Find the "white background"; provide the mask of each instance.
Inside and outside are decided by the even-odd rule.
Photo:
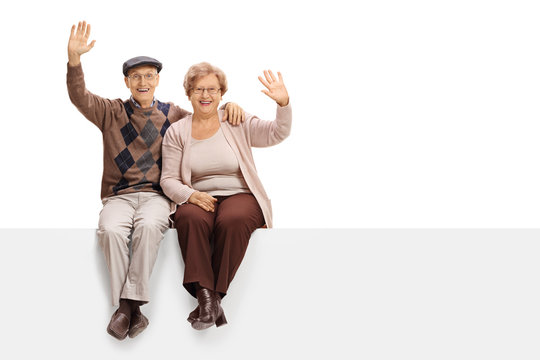
[[[88,89],[102,96],[125,99],[130,95],[124,84],[120,66],[128,58],[139,55],[154,56],[164,63],[157,98],[191,109],[180,85],[186,70],[195,62],[208,61],[225,70],[231,87],[223,100],[237,102],[248,112],[270,119],[274,117],[274,104],[262,92],[257,77],[265,67],[283,72],[294,113],[292,134],[282,145],[255,151],[259,173],[273,203],[276,227],[539,227],[540,221],[539,118],[540,13],[537,1],[343,1],[208,1],[91,1],[16,1],[4,6],[0,20],[2,84],[0,88],[2,131],[0,146],[2,159],[0,227],[95,228],[101,207],[100,192],[102,148],[100,131],[80,115],[68,98],[65,83],[67,57],[66,48],[71,25],[85,18],[91,25],[96,47],[82,58]]]

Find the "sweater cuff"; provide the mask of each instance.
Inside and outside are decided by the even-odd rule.
[[[186,203],[188,203],[188,201],[191,196],[196,190],[190,188],[185,191],[184,191],[180,199],[181,200],[177,202],[177,205],[182,205]]]
[[[69,65],[69,61],[67,64],[67,67],[68,73],[72,73],[78,75],[78,74],[82,74],[82,64],[80,63],[77,65],[73,66]]]
[[[289,103],[285,106],[283,106],[283,107],[278,104],[276,104],[277,108],[277,113],[280,114],[290,114],[292,113],[291,102],[289,99]]]

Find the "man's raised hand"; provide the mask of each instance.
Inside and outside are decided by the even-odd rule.
[[[85,53],[92,49],[95,43],[95,39],[88,45],[88,40],[90,36],[91,28],[90,24],[87,24],[85,20],[84,22],[79,22],[77,28],[74,24],[71,29],[71,32],[68,44],[68,58],[70,66],[75,66],[80,64],[80,56]]]

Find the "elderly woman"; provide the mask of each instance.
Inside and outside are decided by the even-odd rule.
[[[227,324],[221,302],[243,258],[253,231],[262,226],[272,227],[272,214],[270,202],[257,174],[250,147],[265,147],[277,144],[289,136],[292,118],[288,94],[280,72],[277,79],[271,71],[264,71],[264,78],[259,75],[259,80],[267,89],[261,91],[278,103],[275,121],[266,121],[245,113],[245,121],[236,126],[222,121],[223,112],[217,108],[227,90],[226,76],[220,69],[207,63],[192,65],[184,78],[184,88],[193,108],[193,114],[170,126],[165,136],[162,149],[163,163],[161,183],[164,193],[178,206],[173,217],[185,266],[183,285],[188,292],[198,300],[198,306],[189,316],[188,320],[196,330],[202,330],[214,325],[219,326]]]

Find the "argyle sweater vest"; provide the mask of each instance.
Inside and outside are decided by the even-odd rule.
[[[101,130],[103,139],[103,172],[101,188],[101,198],[117,195],[142,191],[162,193],[160,182],[162,161],[161,154],[162,139],[170,125],[190,113],[171,103],[163,103],[156,100],[151,108],[142,109],[137,107],[130,100],[124,101],[120,99],[106,99],[93,94],[86,89],[81,65],[72,67],[68,65],[67,78],[68,93],[72,102],[83,115]]]

